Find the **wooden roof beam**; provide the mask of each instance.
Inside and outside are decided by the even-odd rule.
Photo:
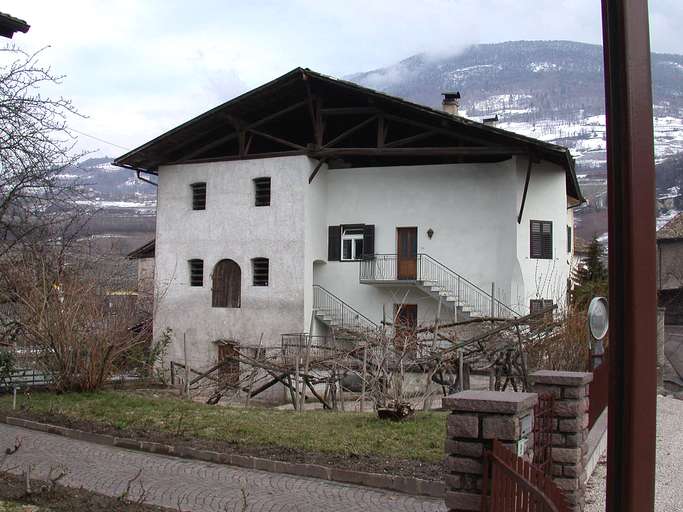
[[[529,154],[526,148],[503,147],[463,146],[461,147],[427,147],[405,148],[339,148],[323,149],[308,153],[313,158],[321,158],[339,156],[502,156],[525,155]]]

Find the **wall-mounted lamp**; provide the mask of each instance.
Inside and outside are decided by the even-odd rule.
[[[434,234],[434,230],[431,228],[430,227],[427,231],[427,235],[430,240],[432,238]]]

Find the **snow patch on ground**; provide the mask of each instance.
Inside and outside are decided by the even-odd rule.
[[[155,208],[155,202],[153,201],[138,202],[132,201],[113,201],[101,200],[95,197],[95,199],[75,201],[78,204],[88,206],[95,206],[101,208]]]
[[[535,73],[541,72],[562,69],[555,64],[547,62],[543,62],[537,63],[533,62],[528,65],[528,69]]]
[[[450,72],[447,76],[450,81],[454,82],[458,82],[466,79],[469,77],[479,73],[492,71],[495,70],[501,70],[502,66],[498,65],[486,64],[476,65],[457,69]]]

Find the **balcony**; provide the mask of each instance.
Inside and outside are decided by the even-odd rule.
[[[419,253],[413,256],[405,257],[394,254],[376,254],[373,259],[364,260],[360,262],[360,283],[374,285],[411,285],[417,287],[437,300],[441,300],[469,316],[507,318],[513,318],[519,316],[516,312],[506,305],[468,280],[428,255]]]

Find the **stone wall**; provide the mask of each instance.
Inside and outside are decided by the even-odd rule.
[[[572,510],[584,511],[585,497],[587,452],[589,389],[588,385],[592,380],[592,373],[547,371],[543,370],[532,373],[529,377],[535,392],[539,394],[548,393],[553,395],[555,399],[552,441],[552,473],[555,483],[564,490]]]
[[[537,401],[537,395],[533,393],[499,392],[489,391],[464,391],[447,397],[443,401],[444,407],[453,413],[448,417],[447,438],[445,445],[447,474],[445,478],[446,490],[446,505],[451,512],[475,511],[481,510],[483,465],[484,451],[491,448],[492,439],[497,439],[517,453],[518,442],[522,436],[522,427],[529,424],[529,415],[533,420],[533,409]],[[532,442],[521,446],[525,454],[530,450]]]
[[[482,490],[485,451],[491,448],[492,439],[497,439],[513,451],[529,459],[533,459],[534,441],[533,434],[529,433],[533,424],[534,407],[540,394],[549,393],[555,398],[552,425],[551,474],[558,487],[564,491],[571,511],[580,512],[584,511],[587,455],[589,389],[588,385],[592,380],[592,373],[545,371],[538,371],[529,376],[534,393],[479,391],[466,391],[446,397],[443,401],[444,407],[452,412],[448,419],[445,447],[446,457],[446,505],[451,512],[477,511],[481,509],[482,494],[488,495],[490,490]]]

